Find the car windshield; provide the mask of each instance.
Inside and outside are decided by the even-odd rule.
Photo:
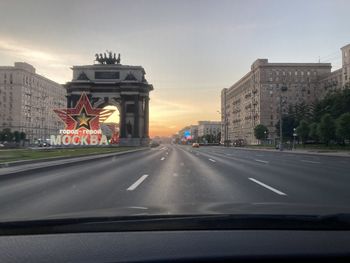
[[[1,0],[0,6],[0,223],[36,220],[143,216],[236,215],[325,215],[350,213],[350,72],[349,1],[339,0],[282,1],[238,0],[234,1],[196,0],[105,1]]]

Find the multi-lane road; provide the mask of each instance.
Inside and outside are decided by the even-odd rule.
[[[167,144],[156,148],[98,160],[66,166],[62,166],[23,175],[0,177],[0,220],[34,217],[38,218],[79,212],[83,213],[92,211],[97,215],[103,211],[127,213],[132,212],[146,213],[150,207],[165,207],[168,213],[183,213],[181,206],[190,205],[220,203],[290,203],[321,204],[333,206],[350,206],[350,157],[335,157],[267,151],[248,150],[215,146],[195,148],[184,146]]]

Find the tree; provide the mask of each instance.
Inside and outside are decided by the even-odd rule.
[[[329,94],[323,99],[316,104],[314,111],[314,116],[313,118],[315,122],[320,122],[321,119],[324,114],[328,113],[334,118],[336,118],[342,114],[348,112],[350,112],[350,89],[343,89],[345,90],[334,92],[336,93]]]
[[[317,141],[319,140],[318,133],[318,124],[315,122],[314,122],[310,124],[309,127],[309,133],[308,135],[310,139]]]
[[[262,124],[258,124],[254,129],[254,134],[256,139],[261,140],[266,139],[266,135],[268,132],[268,130],[266,126]]]
[[[309,133],[309,126],[306,120],[301,120],[299,125],[296,129],[297,134],[301,139],[303,144],[305,144],[306,141],[308,137]]]
[[[336,121],[336,135],[343,140],[350,139],[350,114],[349,112],[341,115]]]
[[[294,128],[298,126],[298,122],[293,115],[287,115],[282,118],[282,128],[283,138],[287,139],[285,138],[291,139],[293,138]],[[280,132],[280,124],[279,120],[276,124],[275,129],[276,127],[276,132],[279,136]]]
[[[23,142],[26,138],[26,133],[25,132],[21,132],[20,134],[20,138]]]
[[[26,138],[26,133],[22,131],[21,133],[20,131],[20,139],[22,146],[24,146]]]
[[[204,137],[208,144],[209,143],[213,143],[214,141],[214,135],[212,134],[206,134]]]
[[[328,113],[327,113],[322,116],[321,121],[318,126],[318,134],[321,140],[327,145],[329,145],[329,142],[334,139],[335,139],[335,122],[331,115]]]
[[[9,142],[13,141],[13,134],[9,128],[5,128],[4,130],[3,128],[2,135],[2,140],[5,141]]]
[[[16,143],[19,143],[21,139],[20,138],[20,132],[18,131],[14,131],[13,133],[13,137]]]
[[[312,118],[315,105],[313,104],[306,104],[305,102],[301,102],[301,103],[295,105],[293,113],[296,121],[299,122],[303,120],[306,120],[308,123]],[[291,114],[290,112],[289,114]]]
[[[216,136],[216,143],[220,143],[221,139],[221,132],[219,132]]]

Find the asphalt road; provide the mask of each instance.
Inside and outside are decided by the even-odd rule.
[[[64,167],[59,167],[46,171],[35,172],[25,175],[0,178],[0,220],[19,219],[31,217],[35,218],[80,212],[94,211],[97,216],[99,211],[117,211],[124,206],[144,213],[149,207],[166,206],[168,213],[182,213],[181,206],[185,204],[222,203],[300,203],[345,206],[350,206],[350,157],[334,157],[273,152],[227,148],[217,146],[196,148],[169,144],[148,150]]]

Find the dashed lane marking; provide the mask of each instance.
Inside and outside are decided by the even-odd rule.
[[[268,161],[257,159],[253,159],[257,162],[259,162],[267,164],[270,162]]]
[[[143,175],[133,184],[128,188],[127,187],[127,191],[132,191],[136,189],[149,175],[145,174],[146,175]]]
[[[287,194],[284,193],[274,188],[259,181],[253,178],[249,178],[249,180],[250,180],[270,190],[280,195],[286,196]]]
[[[316,161],[305,160],[301,160],[301,162],[310,163],[316,164],[320,164],[320,162]]]

